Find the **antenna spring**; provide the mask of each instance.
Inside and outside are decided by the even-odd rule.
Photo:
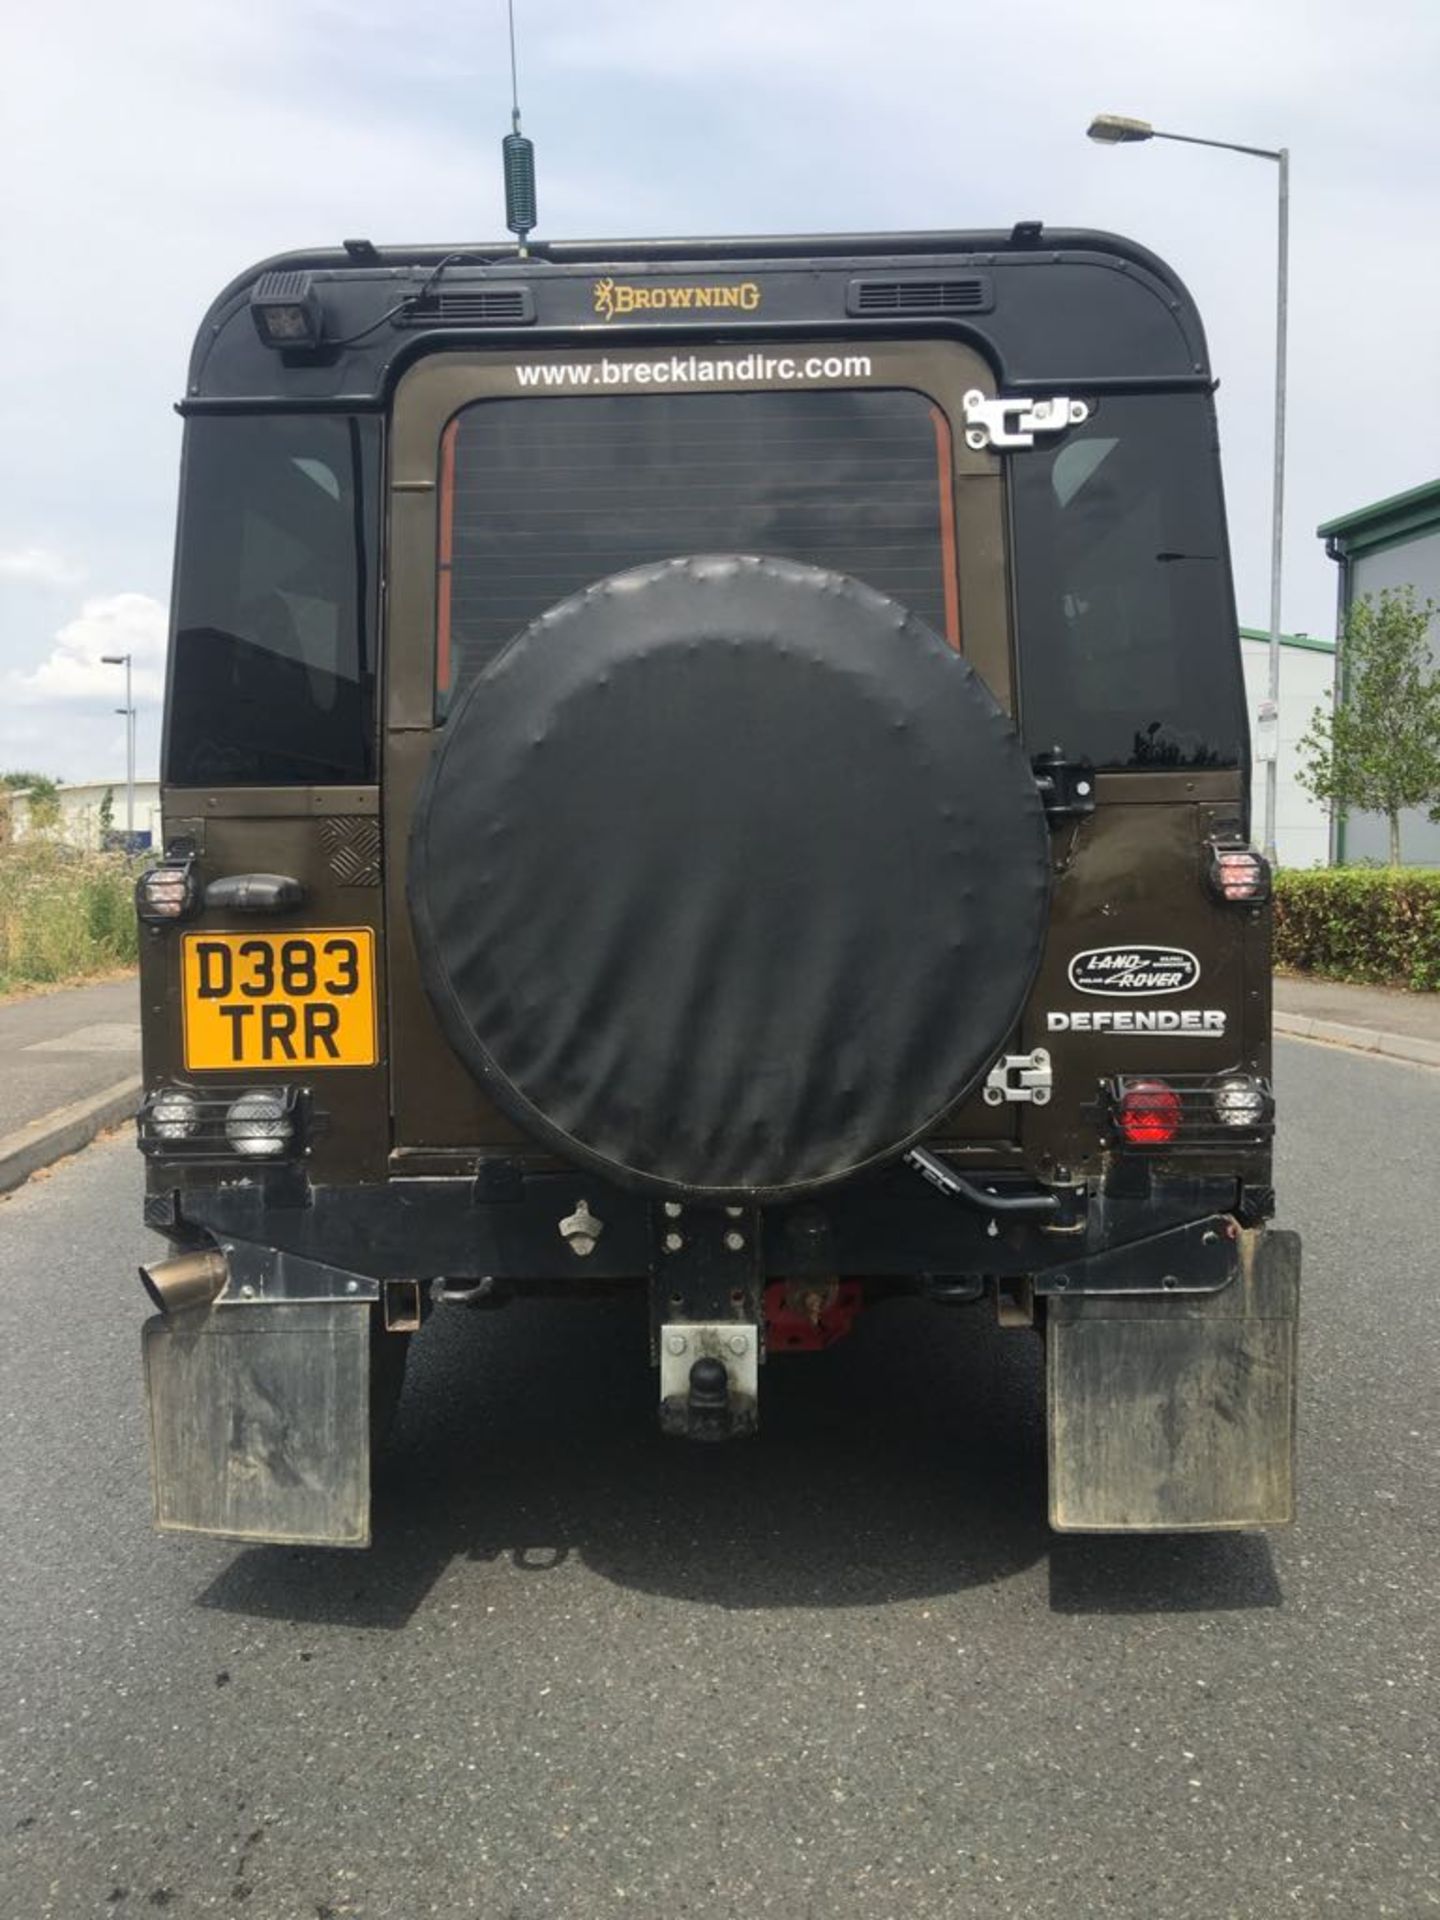
[[[504,137],[502,144],[507,226],[518,238],[523,249],[526,238],[537,223],[537,205],[535,179],[534,148],[528,137],[515,130]]]

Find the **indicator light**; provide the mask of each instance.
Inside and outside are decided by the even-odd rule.
[[[1257,850],[1250,846],[1212,843],[1209,876],[1211,887],[1221,899],[1231,903],[1260,904],[1270,898],[1271,878],[1269,865]]]

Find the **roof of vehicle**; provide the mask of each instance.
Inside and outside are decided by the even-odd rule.
[[[955,334],[981,346],[1007,387],[1057,391],[1066,386],[1207,385],[1211,375],[1201,322],[1185,287],[1167,265],[1139,244],[1110,234],[1024,222],[1009,230],[538,242],[523,257],[512,243],[383,247],[355,239],[335,248],[291,253],[260,262],[233,280],[212,305],[197,335],[182,411],[255,404],[379,407],[398,373],[419,352],[439,344],[515,348],[596,343],[618,331],[595,310],[594,282],[605,274],[663,282],[690,275],[764,275],[762,310],[705,315],[707,335],[734,340],[760,335]],[[308,274],[325,307],[326,341],[319,352],[283,355],[262,344],[246,310],[258,280],[270,273]],[[965,274],[977,283],[972,311],[927,312],[881,320],[854,314],[845,290],[854,277],[889,273],[905,281]],[[525,288],[525,321],[483,325],[440,312],[440,293],[476,292]],[[644,328],[626,322],[624,341],[696,334],[697,314],[650,315]],[[415,311],[424,294],[426,319]]]

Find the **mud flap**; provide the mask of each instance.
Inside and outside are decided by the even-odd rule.
[[[155,1524],[162,1531],[195,1532],[251,1541],[362,1547],[370,1541],[369,1307],[362,1302],[225,1305],[150,1318],[142,1335],[149,1416]]]
[[[1255,1232],[1243,1235],[1240,1275],[1217,1294],[1052,1297],[1048,1307],[1047,1368],[1050,1521],[1060,1531],[1093,1532],[1269,1528],[1291,1523],[1294,1507],[1294,1441],[1300,1241],[1293,1232]]]

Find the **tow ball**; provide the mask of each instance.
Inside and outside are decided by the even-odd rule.
[[[661,1330],[660,1424],[665,1433],[700,1441],[717,1441],[741,1437],[755,1431],[758,1419],[759,1328],[753,1324],[730,1322],[709,1324],[671,1323]]]

